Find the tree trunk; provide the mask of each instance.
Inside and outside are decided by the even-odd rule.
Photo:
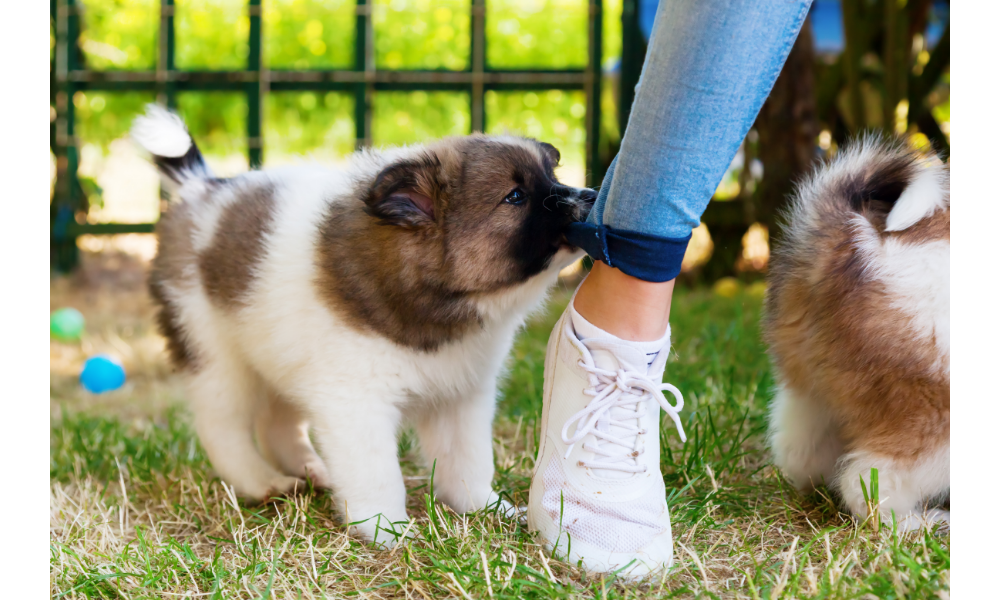
[[[843,115],[848,122],[849,128],[855,131],[861,130],[865,125],[865,114],[862,94],[860,86],[861,78],[861,58],[867,50],[867,38],[863,22],[863,0],[841,0],[842,10],[842,17],[845,45],[841,60],[842,66],[847,87],[847,96],[848,100],[847,109]]]
[[[907,85],[911,67],[911,51],[913,37],[910,33],[909,23],[911,6],[907,7],[907,0],[886,0],[884,5],[885,21],[885,31],[883,43],[884,88],[883,105],[883,128],[890,135],[896,134],[897,108],[900,102],[907,99]]]
[[[773,238],[779,212],[793,189],[795,182],[810,170],[816,158],[818,127],[815,88],[815,58],[811,23],[807,20],[771,93],[758,116],[755,125],[759,137],[758,156],[763,166],[763,177],[755,190],[752,213],[757,221],[766,225]]]
[[[743,206],[738,206],[739,200],[722,203],[711,202],[703,218],[709,229],[714,245],[712,256],[699,275],[709,281],[736,274],[736,263],[742,253],[742,238],[753,221],[764,223],[773,237],[778,212],[792,190],[795,180],[810,169],[815,157],[818,132],[815,89],[815,59],[811,22],[807,19],[769,96],[758,115],[754,127],[759,135],[756,156],[763,163],[763,176],[752,195],[743,194]],[[746,170],[754,153],[747,152]]]

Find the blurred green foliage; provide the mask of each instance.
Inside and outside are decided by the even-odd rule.
[[[177,68],[195,70],[238,70],[246,67],[248,52],[249,21],[246,0],[175,0],[175,63]]]
[[[330,92],[280,92],[267,95],[263,127],[264,147],[269,155],[294,155],[313,149],[321,148],[335,155],[342,156],[353,151],[355,146],[354,97],[348,93]]]
[[[583,67],[587,61],[587,0],[492,0],[487,3],[488,61],[493,68],[558,68]],[[470,0],[374,0],[373,19],[377,65],[391,69],[419,68],[460,70],[468,67],[470,44]],[[354,62],[355,1],[351,0],[263,0],[263,23],[266,39],[264,54],[267,66],[277,69],[349,68]],[[138,70],[155,68],[160,0],[81,0],[83,8],[82,46],[89,68],[103,70]],[[240,69],[246,66],[249,25],[245,0],[175,0],[176,67],[187,69]],[[606,62],[620,56],[621,0],[604,1],[603,54]]]
[[[144,111],[144,106],[156,99],[152,92],[131,92],[125,93],[103,92],[76,92],[73,98],[74,107],[76,112],[76,136],[86,143],[96,143],[105,150],[110,142],[127,134],[132,120]]]
[[[543,92],[486,92],[487,133],[517,132],[554,144],[562,155],[561,164],[582,167],[584,163],[585,141],[584,117],[586,109],[584,92],[552,90]]]
[[[186,123],[192,136],[205,154],[212,155],[246,154],[247,150],[246,128],[247,112],[245,96],[238,92],[214,92],[186,92],[177,95],[177,110]]]
[[[376,65],[381,68],[394,69],[436,69],[461,70],[469,68],[471,17],[469,0],[374,0],[373,23],[375,38]]]
[[[509,69],[581,68],[587,64],[587,0],[488,0],[487,5],[487,57],[490,68]],[[471,0],[373,0],[376,63],[382,69],[462,69],[469,68]],[[345,69],[354,66],[355,0],[263,0],[263,62],[271,69]],[[350,94],[331,92],[271,92],[266,98],[263,117],[264,158],[314,152],[346,155],[355,147],[354,100]],[[83,0],[82,48],[87,69],[150,70],[156,68],[159,0]],[[175,0],[176,67],[191,70],[238,70],[247,67],[249,25],[245,0]],[[487,131],[516,131],[554,143],[562,151],[563,163],[583,168],[585,134],[583,93],[555,91],[487,93]],[[378,145],[402,144],[470,132],[469,95],[459,92],[377,92],[373,100],[373,142]],[[246,151],[246,103],[243,95],[235,92],[185,92],[177,95],[178,108],[203,151],[213,156]],[[79,139],[107,151],[110,142],[126,134],[132,119],[155,97],[149,92],[78,92],[75,97]],[[603,43],[605,66],[613,64],[621,52],[621,0],[604,2]],[[604,146],[618,139],[612,86],[606,81],[602,96]]]
[[[587,64],[587,0],[489,0],[487,4],[486,28],[487,50],[487,62],[492,68],[509,69],[538,68],[550,69],[581,68]]]
[[[928,100],[934,105],[931,112],[936,121],[944,128],[950,129],[950,68],[942,76],[936,89],[932,92],[931,96]]]
[[[935,106],[931,110],[932,114],[937,122],[940,123],[950,122],[950,98]]]
[[[83,6],[80,41],[87,65],[90,69],[109,70],[150,70],[155,69],[160,0],[83,0]]]
[[[224,155],[246,151],[246,103],[243,94],[236,92],[183,92],[177,96],[177,108],[203,152],[214,155]],[[134,118],[144,112],[145,105],[155,101],[155,94],[151,92],[105,92],[87,91],[74,94],[74,106],[76,110],[76,134],[83,144],[95,144],[106,153],[111,142],[126,135]]]
[[[344,69],[352,67],[354,58],[355,28],[355,0],[264,0],[262,17],[265,39],[263,56],[266,66],[275,69]]]
[[[470,127],[470,102],[468,94],[460,92],[427,92],[420,91],[411,93],[405,92],[382,92],[375,94],[373,106],[372,132],[374,145],[398,145],[419,142],[442,136],[468,134]]]
[[[602,60],[606,68],[620,61],[622,45],[622,0],[605,0],[603,4],[602,33]]]

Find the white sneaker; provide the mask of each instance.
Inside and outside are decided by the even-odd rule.
[[[550,335],[545,362],[541,440],[530,489],[527,516],[529,530],[538,531],[547,548],[592,572],[620,571],[618,576],[636,580],[654,571],[669,567],[673,559],[671,526],[660,467],[659,427],[661,406],[673,419],[683,441],[687,441],[678,414],[684,402],[676,387],[661,382],[669,347],[669,328],[656,349],[660,352],[647,364],[648,344],[625,342],[609,336],[579,340],[572,323],[572,301]],[[676,399],[676,405],[669,405],[661,392],[669,390]]]

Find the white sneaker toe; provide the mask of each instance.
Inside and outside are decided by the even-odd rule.
[[[671,542],[667,540],[666,555],[662,554],[662,542],[647,550],[621,553],[609,551],[596,545],[580,541],[572,544],[564,559],[571,564],[581,564],[586,571],[593,573],[614,573],[618,578],[633,581],[642,579],[653,573],[658,573],[672,565]]]

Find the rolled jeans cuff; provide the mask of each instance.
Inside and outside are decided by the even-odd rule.
[[[664,282],[674,279],[679,275],[683,258],[692,234],[682,238],[671,238],[630,231],[614,229],[605,225],[597,225],[587,222],[570,224],[567,240],[585,251],[593,258],[621,271],[626,274],[648,282]]]

